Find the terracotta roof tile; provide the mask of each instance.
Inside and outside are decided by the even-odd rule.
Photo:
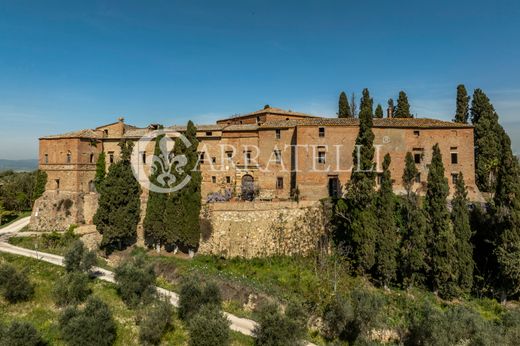
[[[91,129],[82,129],[84,130],[75,131],[62,134],[45,136],[46,137],[42,137],[42,139],[47,139],[68,138],[101,138],[101,136],[95,131]]]
[[[223,119],[221,119],[217,120],[221,122],[223,121],[232,120],[240,118],[252,116],[269,113],[269,114],[284,115],[289,115],[302,117],[313,118],[317,118],[317,116],[312,115],[304,113],[291,111],[273,107],[258,110],[250,113],[242,114]]]
[[[373,118],[373,127],[415,128],[471,128],[472,125],[426,118]],[[261,125],[262,128],[287,127],[302,126],[359,126],[359,119],[353,118],[314,118],[312,119],[282,120],[280,121],[268,121]]]

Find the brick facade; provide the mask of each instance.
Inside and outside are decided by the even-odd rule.
[[[246,115],[220,120],[214,125],[197,125],[198,151],[204,153],[204,161],[200,164],[203,180],[202,189],[203,201],[209,193],[230,189],[236,197],[241,195],[243,176],[251,176],[259,196],[269,200],[289,200],[295,188],[299,190],[301,199],[312,201],[326,197],[333,192],[337,182],[338,193],[343,192],[351,174],[349,170],[353,165],[352,155],[358,130],[358,119],[322,118],[275,108],[267,108]],[[380,163],[386,153],[391,153],[392,163],[390,167],[396,193],[403,193],[402,177],[406,152],[412,152],[416,157],[420,174],[414,187],[420,194],[424,192],[433,145],[439,142],[451,191],[454,192],[453,175],[462,172],[471,199],[480,201],[481,197],[475,183],[473,127],[469,125],[429,119],[386,119],[374,119],[375,144],[380,146],[378,150]],[[40,168],[48,173],[47,190],[81,193],[94,193],[93,181],[97,159],[101,152],[105,151],[107,167],[119,157],[119,141],[124,138],[136,141],[147,133],[152,132],[152,128],[138,128],[125,124],[121,118],[118,122],[93,129],[40,138],[39,152]],[[139,152],[140,164],[145,165],[148,173],[154,149],[152,143],[145,148],[134,148]],[[167,128],[181,132],[186,129],[180,125]]]

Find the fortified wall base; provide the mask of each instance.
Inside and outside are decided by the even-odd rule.
[[[320,202],[310,202],[304,201],[299,203],[293,202],[233,202],[209,204],[204,206],[201,215],[201,241],[198,253],[216,255],[227,257],[242,257],[246,258],[261,257],[276,255],[284,255],[307,254],[324,243],[328,223],[327,207]]]
[[[49,190],[44,193],[40,198],[36,200],[30,219],[29,229],[35,231],[51,231],[55,230],[60,231],[66,230],[71,225],[75,225],[92,224],[94,215],[98,206],[98,197],[97,193],[84,193]]]

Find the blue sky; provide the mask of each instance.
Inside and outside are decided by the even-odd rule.
[[[516,153],[520,152],[520,4],[516,1],[303,1],[198,1],[194,0],[172,1],[12,1],[2,0],[0,7],[0,158],[37,158],[37,137],[84,128],[90,128],[113,121],[122,114],[129,123],[141,126],[151,123],[182,124],[191,119],[198,123],[212,123],[218,118],[260,109],[264,104],[321,115],[335,116],[339,91],[360,93],[363,87],[369,88],[376,102],[384,105],[389,97],[396,98],[399,90],[406,90],[413,112],[422,117],[451,119],[454,110],[456,85],[463,82],[470,92],[479,86],[488,94],[500,115],[502,123],[512,138]]]

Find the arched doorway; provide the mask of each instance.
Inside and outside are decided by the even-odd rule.
[[[241,192],[241,198],[244,200],[252,201],[253,200],[255,196],[254,185],[254,179],[251,175],[247,174],[242,177]]]

